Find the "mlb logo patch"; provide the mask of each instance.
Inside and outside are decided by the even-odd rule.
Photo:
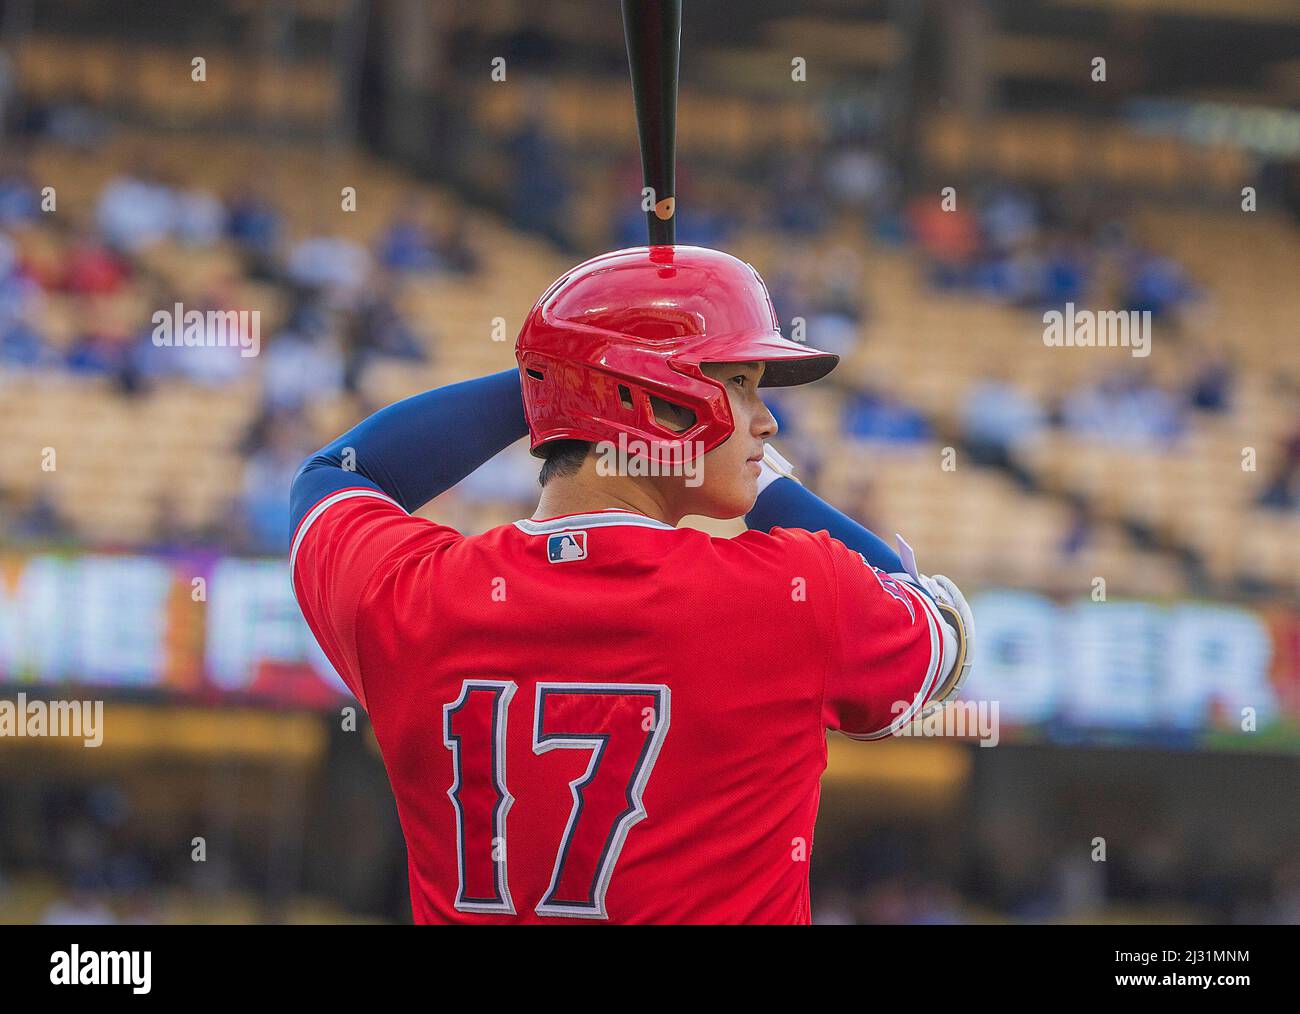
[[[587,555],[587,531],[570,531],[549,535],[547,542],[548,561],[552,563],[560,563],[585,559]]]

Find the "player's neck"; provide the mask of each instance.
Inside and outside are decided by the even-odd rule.
[[[537,508],[533,515],[535,520],[615,509],[637,513],[676,526],[684,515],[672,510],[660,490],[630,477],[593,475],[585,468],[576,475],[552,478],[543,489]]]

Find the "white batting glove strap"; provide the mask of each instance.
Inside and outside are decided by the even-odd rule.
[[[760,473],[757,486],[759,495],[773,482],[779,478],[789,478],[799,483],[798,478],[794,475],[792,464],[775,450],[770,444],[764,444],[764,454],[760,467]]]
[[[973,614],[963,594],[951,580],[942,575],[927,576],[921,575],[918,581],[936,600],[951,608],[959,618],[963,629],[961,637],[949,625],[950,618],[946,616],[944,626],[953,636],[953,653],[949,656],[952,660],[942,681],[950,684],[940,699],[933,700],[924,710],[923,716],[938,707],[942,701],[953,699],[957,696],[968,676],[973,659],[973,649],[974,625]],[[961,664],[961,671],[954,674],[951,666]],[[945,637],[945,647],[949,643]]]
[[[936,675],[935,686],[940,686],[946,681],[961,647],[959,636],[941,610],[922,595],[922,600],[929,608],[936,618],[942,645],[942,657],[945,661],[945,667]],[[905,572],[897,572],[888,575],[896,580],[930,593],[930,598],[940,601],[946,601],[943,597],[935,594],[931,586],[934,580],[921,575],[914,576]]]

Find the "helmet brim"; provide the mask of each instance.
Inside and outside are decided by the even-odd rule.
[[[786,339],[776,332],[772,332],[729,339],[711,340],[697,362],[764,362],[766,366],[759,387],[781,387],[796,386],[814,382],[823,378],[831,372],[839,362],[840,356]]]

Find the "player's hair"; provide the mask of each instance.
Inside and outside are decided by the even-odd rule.
[[[589,441],[575,440],[556,440],[544,444],[541,449],[545,459],[539,474],[539,484],[544,488],[552,478],[570,476],[577,473],[593,445]]]

